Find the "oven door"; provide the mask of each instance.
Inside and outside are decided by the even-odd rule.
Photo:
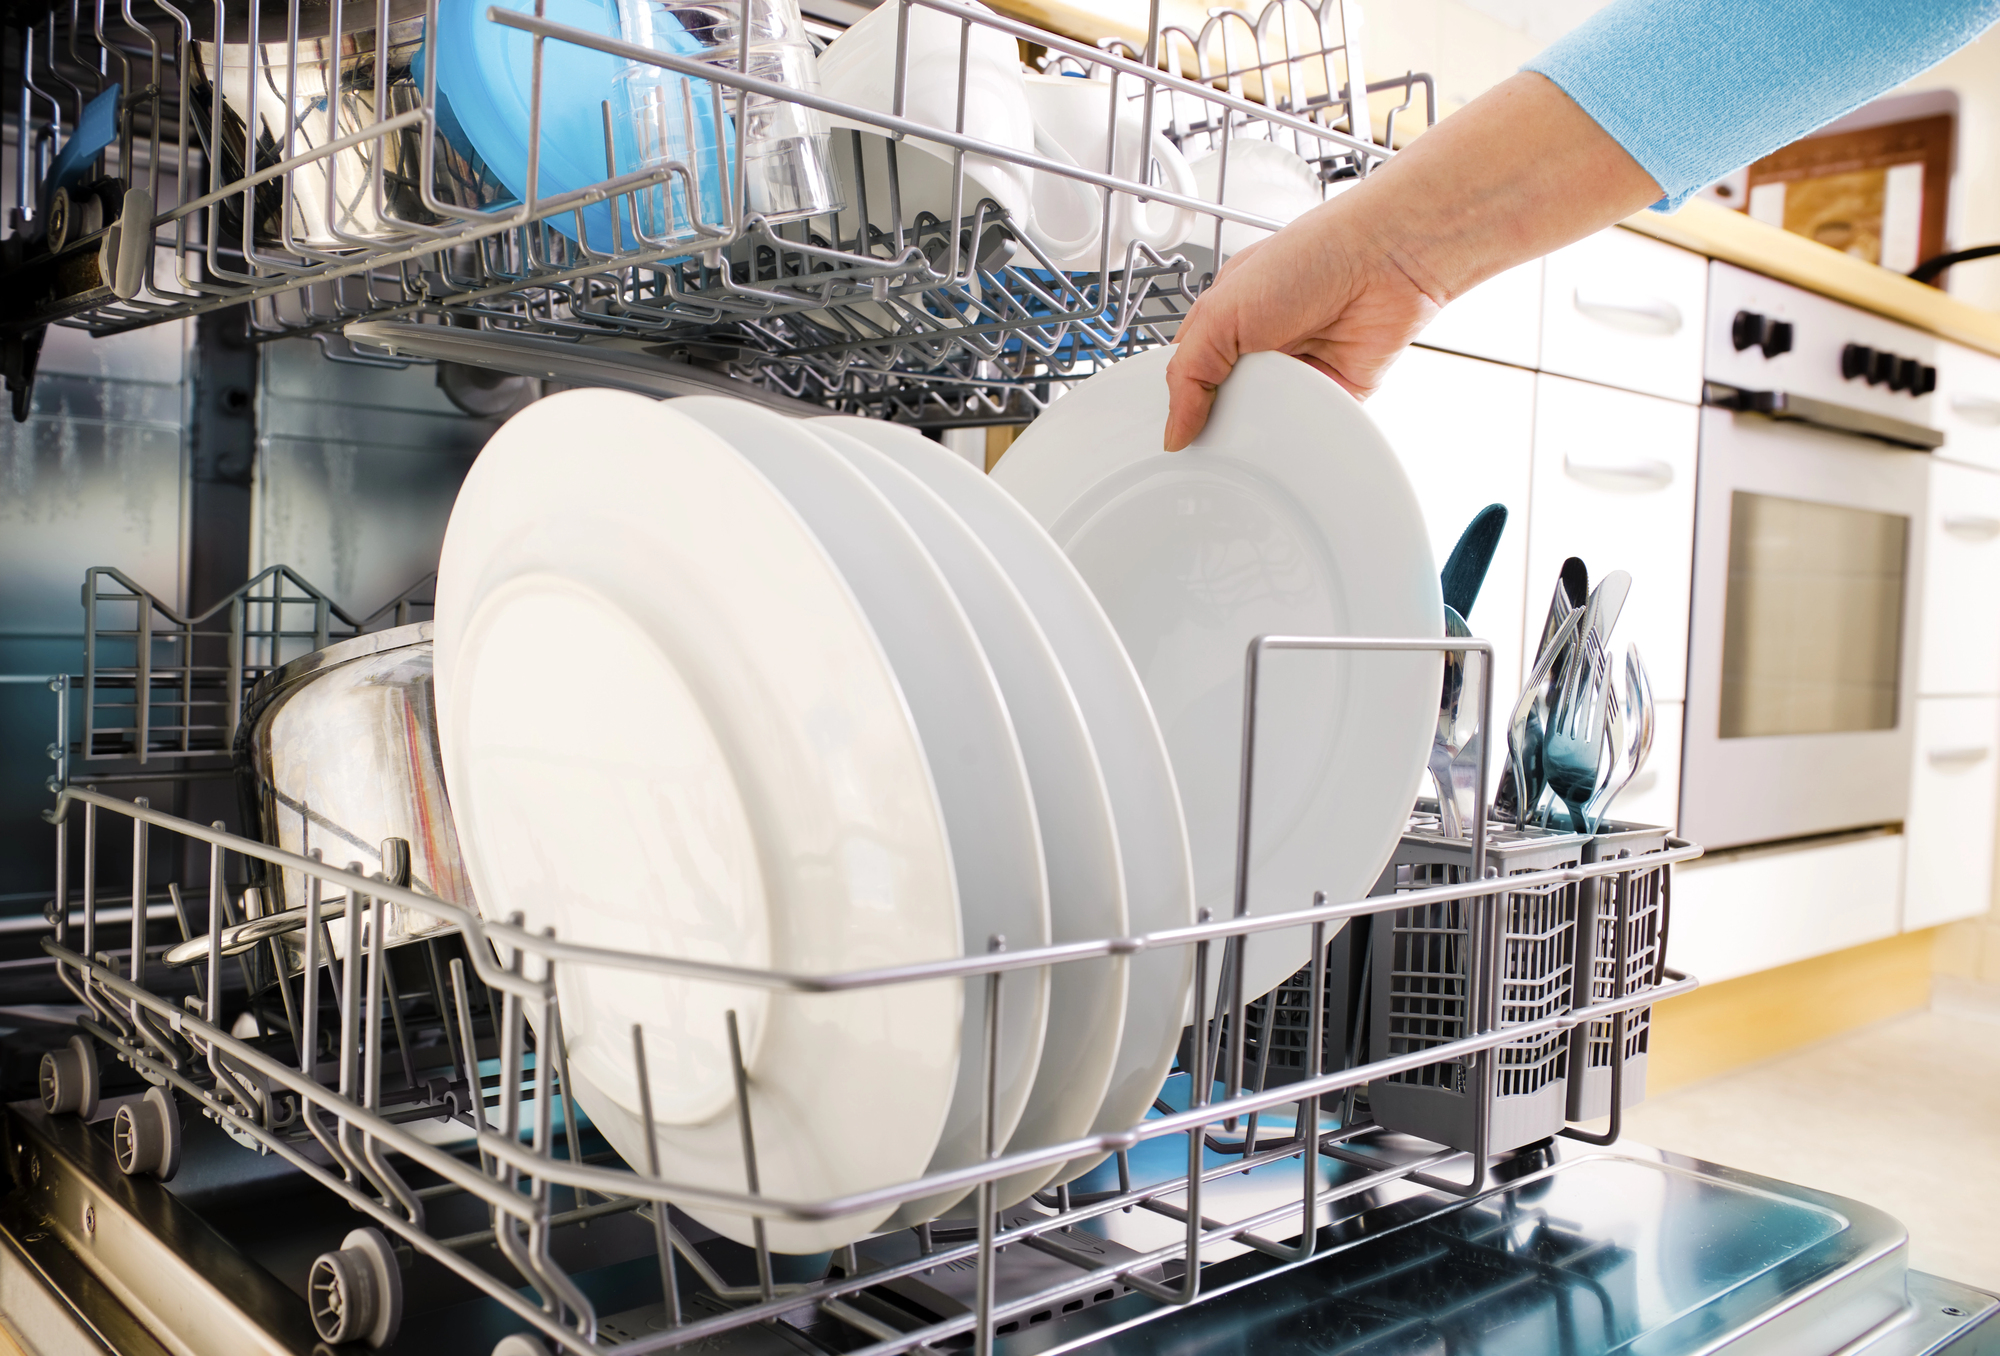
[[[1901,822],[1909,793],[1927,456],[1864,438],[1712,407],[1702,411],[1680,832],[1713,848]]]

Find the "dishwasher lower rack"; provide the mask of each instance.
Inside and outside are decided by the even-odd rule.
[[[92,790],[62,792],[58,837],[81,832],[85,875],[76,896],[59,881],[54,935],[44,945],[87,1014],[84,1037],[45,1061],[43,1093],[50,1112],[92,1114],[104,1075],[125,1066],[151,1086],[114,1106],[109,1149],[126,1173],[167,1176],[196,1134],[181,1122],[183,1108],[356,1213],[353,1232],[313,1263],[300,1304],[326,1341],[391,1342],[403,1269],[439,1276],[515,1328],[508,1351],[636,1352],[764,1339],[775,1323],[812,1349],[890,1353],[992,1347],[1012,1333],[1137,1293],[1168,1311],[1200,1298],[1209,1267],[1245,1252],[1296,1263],[1312,1256],[1323,1227],[1388,1185],[1466,1198],[1490,1189],[1495,1155],[1485,1129],[1465,1151],[1389,1133],[1360,1113],[1348,1093],[1398,1073],[1456,1059],[1490,1098],[1506,1046],[1565,1033],[1693,987],[1680,975],[1640,975],[1611,997],[1513,1026],[1499,1021],[1496,971],[1473,969],[1465,1035],[1432,1047],[1267,1088],[1216,1057],[1220,1027],[1245,1017],[1225,981],[1221,1014],[1197,1005],[1188,1061],[1150,1117],[1127,1131],[994,1157],[989,1165],[832,1202],[780,1200],[657,1178],[611,1159],[568,1100],[554,978],[558,967],[604,965],[691,974],[677,959],[597,953]],[[671,1201],[773,1218],[826,1217],[975,1180],[984,1202],[994,1181],[1030,1167],[1108,1151],[1115,1157],[1092,1176],[1005,1213],[878,1237],[794,1273],[799,1261],[704,1237]],[[1422,905],[1464,905],[1477,955],[1491,955],[1508,898],[1541,890],[1559,896],[1630,867],[1606,860],[1510,876],[1504,895],[1477,881],[1062,950],[938,962],[917,976],[997,976],[1007,970],[1147,947],[1193,947],[1198,973],[1231,974],[1232,938],[1286,926],[1311,931],[1321,948],[1340,923]],[[147,934],[101,921],[97,861],[115,841],[143,863],[164,843],[207,856],[206,882],[171,899],[184,933],[209,928],[192,965],[170,969]],[[338,919],[307,897],[308,979],[260,981],[251,961],[275,939],[237,931],[227,878],[239,858],[305,871],[348,902]],[[638,1244],[620,1275],[650,1292],[634,1305],[596,1291],[578,1259],[615,1238]],[[452,923],[458,936],[387,950],[366,919],[386,905]],[[774,987],[912,982],[910,973],[811,978],[743,971],[740,981]],[[261,996],[248,1020],[224,1021],[238,979]],[[1668,841],[1653,863],[1666,869],[1700,849]],[[1319,965],[1312,997],[1325,1004],[1328,975]]]
[[[1420,89],[1427,122],[1437,114],[1428,76],[1366,81],[1351,0],[1270,0],[1255,12],[1217,11],[1196,29],[1154,22],[1143,39],[1087,44],[954,0],[898,0],[900,25],[943,25],[966,34],[955,73],[963,109],[968,57],[982,39],[1041,50],[1046,72],[1095,77],[1188,161],[1219,153],[1215,187],[1188,198],[1184,181],[1125,165],[1113,133],[1100,164],[990,142],[992,128],[934,126],[762,80],[738,67],[643,49],[544,17],[540,5],[479,6],[477,20],[531,50],[523,118],[604,118],[606,149],[597,182],[561,183],[550,169],[500,194],[459,192],[465,133],[439,89],[440,49],[470,36],[439,24],[439,0],[348,5],[338,72],[326,52],[342,7],[274,8],[265,0],[217,0],[211,7],[137,0],[108,15],[71,1],[22,31],[23,89],[6,116],[24,153],[0,193],[18,248],[0,277],[0,333],[18,409],[25,411],[42,330],[53,322],[111,333],[248,303],[254,335],[336,334],[355,321],[418,321],[511,336],[623,346],[660,365],[693,364],[817,406],[929,423],[1023,421],[1063,384],[1128,351],[1164,342],[1221,260],[1224,227],[1275,227],[1226,191],[1232,142],[1272,142],[1294,153],[1323,196],[1381,165]],[[781,112],[828,119],[833,172],[848,200],[810,217],[775,221],[759,214],[721,144],[636,168],[615,160],[612,123],[631,116],[620,90],[578,92],[543,77],[545,63],[590,55],[710,94],[717,122]],[[967,155],[1084,187],[1096,200],[1104,246],[1090,259],[1053,257],[965,172]],[[257,24],[270,84],[261,95],[209,77],[209,35]],[[1194,214],[1198,223],[1178,245],[1114,244],[1113,218],[1147,200]],[[949,201],[905,208],[897,157],[913,155],[947,158],[954,184]],[[689,230],[661,236],[652,202],[664,191],[683,194]],[[1369,92],[1403,98],[1385,122],[1369,114]],[[907,53],[884,79],[908,87]],[[254,156],[244,154],[245,124],[261,125]],[[381,26],[394,36],[381,54],[368,52]]]

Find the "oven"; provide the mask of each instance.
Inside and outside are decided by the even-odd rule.
[[[1682,831],[1715,848],[1901,823],[1909,799],[1929,452],[1944,441],[1932,422],[1936,340],[1898,325],[1723,263],[1712,266],[1697,497],[1681,815]]]

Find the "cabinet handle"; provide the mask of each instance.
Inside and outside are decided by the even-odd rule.
[[[1564,473],[1572,479],[1600,490],[1630,493],[1654,492],[1670,486],[1676,477],[1674,467],[1664,460],[1647,458],[1591,460],[1564,453]]]
[[[1941,748],[1930,750],[1927,754],[1927,758],[1933,765],[1956,764],[1975,764],[1986,759],[1991,751],[1990,746],[1983,745]]]
[[[2000,426],[2000,399],[1963,392],[1951,394],[1950,405],[1954,412],[1969,422],[1990,426]]]
[[[1573,305],[1578,312],[1605,325],[1635,333],[1664,336],[1677,333],[1684,325],[1680,309],[1664,298],[1612,294],[1579,287],[1573,292]]]
[[[1968,540],[1983,542],[2000,535],[2000,518],[1983,515],[1948,515],[1941,520],[1941,524],[1946,531]]]

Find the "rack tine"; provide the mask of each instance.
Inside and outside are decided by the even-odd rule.
[[[667,1201],[655,1200],[652,1207],[667,1322],[669,1327],[678,1327],[683,1322]],[[637,1078],[641,1117],[646,1127],[646,1174],[654,1182],[660,1179],[657,1138],[650,1084],[650,1069],[646,1054],[643,1026],[636,1023],[631,1027],[634,1063]],[[731,1030],[734,1031],[734,1017],[731,1013]]]
[[[743,1065],[737,1011],[732,1008],[725,1012],[747,1193],[753,1197],[762,1194],[757,1166],[752,1115],[748,1097],[747,1074]],[[764,1217],[759,1214],[751,1216],[760,1290],[765,1301],[772,1300],[775,1292]]]

